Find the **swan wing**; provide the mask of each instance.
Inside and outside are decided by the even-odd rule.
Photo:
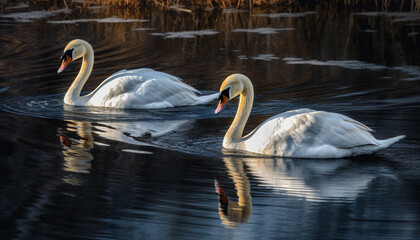
[[[255,152],[272,155],[296,157],[340,157],[347,154],[354,148],[370,145],[379,145],[378,141],[370,133],[372,130],[363,124],[348,117],[341,114],[321,111],[316,111],[309,109],[300,109],[289,111],[269,118],[246,137],[246,147]]]
[[[196,89],[184,83],[178,78],[168,74],[144,68],[143,69],[123,70],[113,74],[102,83],[92,93],[87,105],[104,107],[127,108],[158,108],[171,107],[191,104],[198,99],[196,92],[198,92]]]

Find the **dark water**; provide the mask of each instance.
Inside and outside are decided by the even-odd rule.
[[[4,8],[0,18],[0,183],[0,239],[420,239],[420,125],[420,35],[419,14],[405,13],[317,11],[313,12],[255,11],[193,12],[138,10],[117,11],[109,8],[40,11],[23,14],[30,9],[21,5],[17,8]],[[265,158],[221,150],[222,140],[236,110],[236,103],[231,103],[220,116],[213,115],[216,104],[160,110],[112,110],[63,106],[62,98],[81,65],[75,62],[60,76],[56,72],[60,64],[59,57],[67,43],[74,38],[83,38],[93,45],[95,52],[94,71],[84,90],[90,91],[109,75],[122,69],[149,67],[181,77],[189,84],[205,93],[215,93],[226,76],[238,72],[247,75],[254,83],[256,99],[246,131],[251,130],[269,116],[292,109],[305,107],[342,113],[361,121],[375,130],[375,136],[380,139],[405,134],[406,138],[378,154],[348,159],[301,159]],[[218,191],[229,203],[219,201]]]

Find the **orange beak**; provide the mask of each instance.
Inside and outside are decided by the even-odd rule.
[[[215,113],[216,115],[220,113],[223,109],[227,102],[228,102],[229,98],[223,95],[222,96],[221,94],[220,99],[218,106],[215,111]]]
[[[62,63],[59,69],[58,68],[58,73],[60,73],[64,71],[71,61],[71,57],[70,57],[67,55],[65,55],[63,59]]]

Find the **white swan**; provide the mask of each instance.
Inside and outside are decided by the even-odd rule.
[[[70,105],[121,108],[126,109],[135,108],[139,109],[164,108],[189,105],[205,104],[217,98],[217,93],[205,96],[197,96],[198,90],[184,83],[177,77],[150,69],[144,68],[129,70],[123,70],[113,74],[105,80],[92,92],[84,96],[80,96],[83,87],[90,75],[93,67],[94,57],[92,46],[84,40],[77,39],[68,43],[61,57],[63,61],[57,73],[61,73],[73,60],[83,57],[83,62],[79,73],[65,95],[64,99],[64,103]]]
[[[399,136],[385,140],[377,140],[371,135],[372,130],[368,127],[361,123],[341,114],[322,111],[317,111],[309,109],[299,109],[285,112],[274,116],[268,119],[246,136],[242,137],[244,128],[251,111],[254,96],[252,83],[245,75],[239,74],[232,74],[224,80],[221,86],[219,98],[220,101],[215,113],[218,114],[230,99],[240,95],[240,101],[236,115],[223,140],[223,147],[229,149],[235,149],[268,155],[276,156],[302,158],[339,158],[364,154],[370,154],[387,147],[403,138],[405,136]]]

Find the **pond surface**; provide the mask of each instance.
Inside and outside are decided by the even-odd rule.
[[[119,11],[100,7],[70,10],[32,11],[24,5],[5,9],[0,16],[0,183],[0,239],[399,239],[420,239],[420,207],[420,34],[419,15],[409,13],[313,11],[245,11],[199,12],[136,10]],[[122,69],[148,67],[180,77],[204,94],[217,92],[223,79],[233,73],[243,73],[252,80],[255,88],[255,103],[246,129],[247,133],[271,115],[302,107],[338,112],[359,120],[375,130],[374,134],[379,140],[405,134],[405,139],[374,155],[343,159],[303,159],[273,158],[222,150],[223,137],[235,114],[237,102],[230,103],[222,114],[215,116],[216,102],[208,105],[157,110],[119,110],[63,106],[63,95],[80,69],[80,62],[74,63],[62,74],[57,74],[63,49],[68,42],[79,37],[91,43],[95,52],[95,66],[84,91],[89,92],[108,76]]]

